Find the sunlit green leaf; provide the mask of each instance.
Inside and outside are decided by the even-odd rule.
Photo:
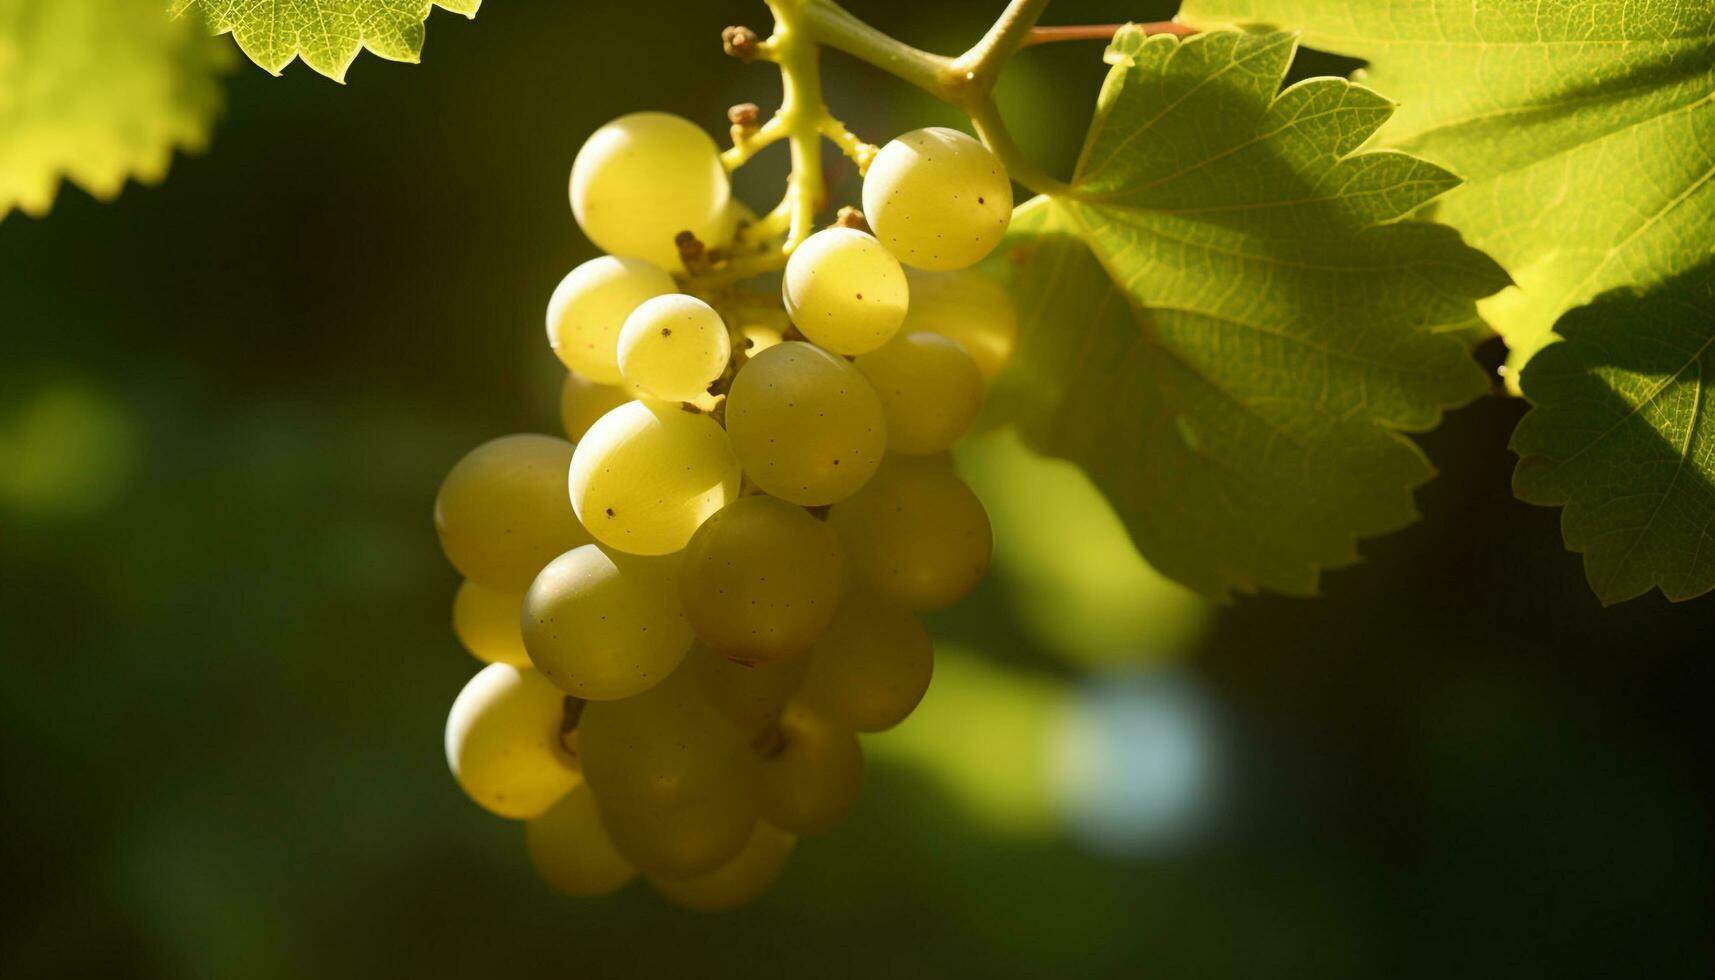
[[[158,0],[0,0],[0,219],[14,207],[37,216],[50,210],[62,179],[68,179],[100,199],[116,196],[129,178],[151,183],[163,178],[175,150],[197,151],[204,147],[221,99],[217,76],[231,59],[226,49],[207,38],[193,21],[167,19]]]
[[[1506,285],[1504,273],[1445,226],[1396,220],[1457,183],[1446,171],[1400,152],[1354,152],[1393,109],[1378,95],[1339,79],[1315,79],[1275,94],[1295,48],[1291,35],[1216,32],[1182,42],[1126,29],[1109,50],[1110,71],[1070,196],[1032,201],[1017,214],[1006,257],[1023,321],[1021,350],[1007,396],[1032,443],[1081,464],[1113,503],[1149,563],[1207,595],[1266,588],[1300,595],[1316,591],[1320,569],[1355,563],[1357,539],[1397,529],[1417,517],[1411,492],[1433,474],[1425,456],[1399,432],[1431,429],[1445,410],[1483,392],[1486,380],[1457,335],[1481,328],[1474,301]]]
[[[1524,374],[1524,390],[1535,406],[1514,431],[1513,448],[1522,456],[1513,482],[1518,497],[1533,503],[1564,506],[1562,525],[1568,547],[1583,553],[1591,587],[1605,603],[1622,601],[1657,587],[1672,600],[1692,598],[1715,588],[1715,407],[1709,403],[1715,381],[1715,262],[1647,292],[1620,291],[1566,314],[1555,328],[1566,340],[1542,351]]]
[[[232,33],[241,50],[257,64],[276,75],[296,57],[322,74],[340,81],[362,48],[389,60],[417,63],[425,40],[425,24],[433,5],[474,18],[481,0],[170,0],[173,14],[199,10],[216,33]]]
[[[1306,45],[1370,60],[1365,81],[1402,105],[1376,139],[1446,165],[1468,182],[1437,203],[1436,217],[1453,225],[1506,266],[1519,286],[1484,304],[1483,313],[1508,339],[1516,368],[1551,338],[1550,327],[1561,313],[1615,287],[1659,283],[1701,262],[1715,247],[1715,21],[1715,4],[1702,0],[1602,0],[1598,2],[1503,0],[1476,4],[1463,0],[1187,0],[1180,16],[1193,23],[1262,22],[1303,31]]]

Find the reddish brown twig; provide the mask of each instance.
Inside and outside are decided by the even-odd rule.
[[[1101,24],[1097,25],[1054,26],[1036,26],[1028,33],[1022,46],[1026,47],[1040,44],[1067,41],[1094,40],[1110,40],[1125,24]],[[1160,21],[1136,24],[1147,35],[1168,34],[1184,37],[1197,33],[1196,29],[1173,21]]]

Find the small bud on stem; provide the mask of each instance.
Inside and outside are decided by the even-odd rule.
[[[699,275],[709,271],[711,264],[706,245],[692,231],[686,230],[679,233],[675,238],[675,243],[678,249],[680,258],[686,269],[691,275]]]
[[[756,32],[745,26],[729,26],[722,31],[723,48],[726,54],[747,63],[754,60],[760,39]]]
[[[835,225],[839,227],[857,230],[869,233],[871,230],[862,211],[854,207],[847,206],[841,208],[837,213]]]
[[[761,114],[760,108],[754,103],[743,103],[731,107],[728,111],[728,119],[733,127],[748,132],[754,131],[759,125]]]

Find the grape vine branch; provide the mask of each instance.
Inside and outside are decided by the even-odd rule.
[[[1116,33],[1127,25],[1119,23],[1110,24],[1034,27],[1027,37],[1023,46],[1028,47],[1049,43],[1068,41],[1088,41],[1092,40],[1111,41]],[[1144,22],[1133,25],[1147,35],[1169,34],[1183,38],[1197,33],[1197,29],[1174,21]]]

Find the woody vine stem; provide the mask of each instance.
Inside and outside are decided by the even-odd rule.
[[[791,153],[791,171],[784,196],[776,207],[745,229],[733,251],[717,267],[706,261],[688,263],[700,284],[714,287],[780,268],[798,245],[814,231],[814,217],[824,204],[825,190],[820,143],[827,138],[864,173],[878,149],[855,135],[828,110],[821,92],[820,48],[834,48],[877,67],[966,112],[976,132],[1019,183],[1037,194],[1066,194],[1070,188],[1026,157],[1013,139],[994,100],[994,88],[1004,64],[1022,47],[1052,41],[1110,38],[1119,25],[1057,28],[1036,27],[1049,0],[1011,0],[983,37],[961,55],[949,57],[920,50],[875,29],[831,0],[765,0],[774,18],[774,31],[765,39],[745,27],[729,27],[722,36],[728,53],[746,62],[761,60],[777,64],[783,77],[780,109],[764,123],[753,105],[736,107],[732,114],[732,145],[721,157],[729,172],[744,166],[760,149],[785,140]],[[1188,33],[1176,24],[1145,25],[1151,33]]]

